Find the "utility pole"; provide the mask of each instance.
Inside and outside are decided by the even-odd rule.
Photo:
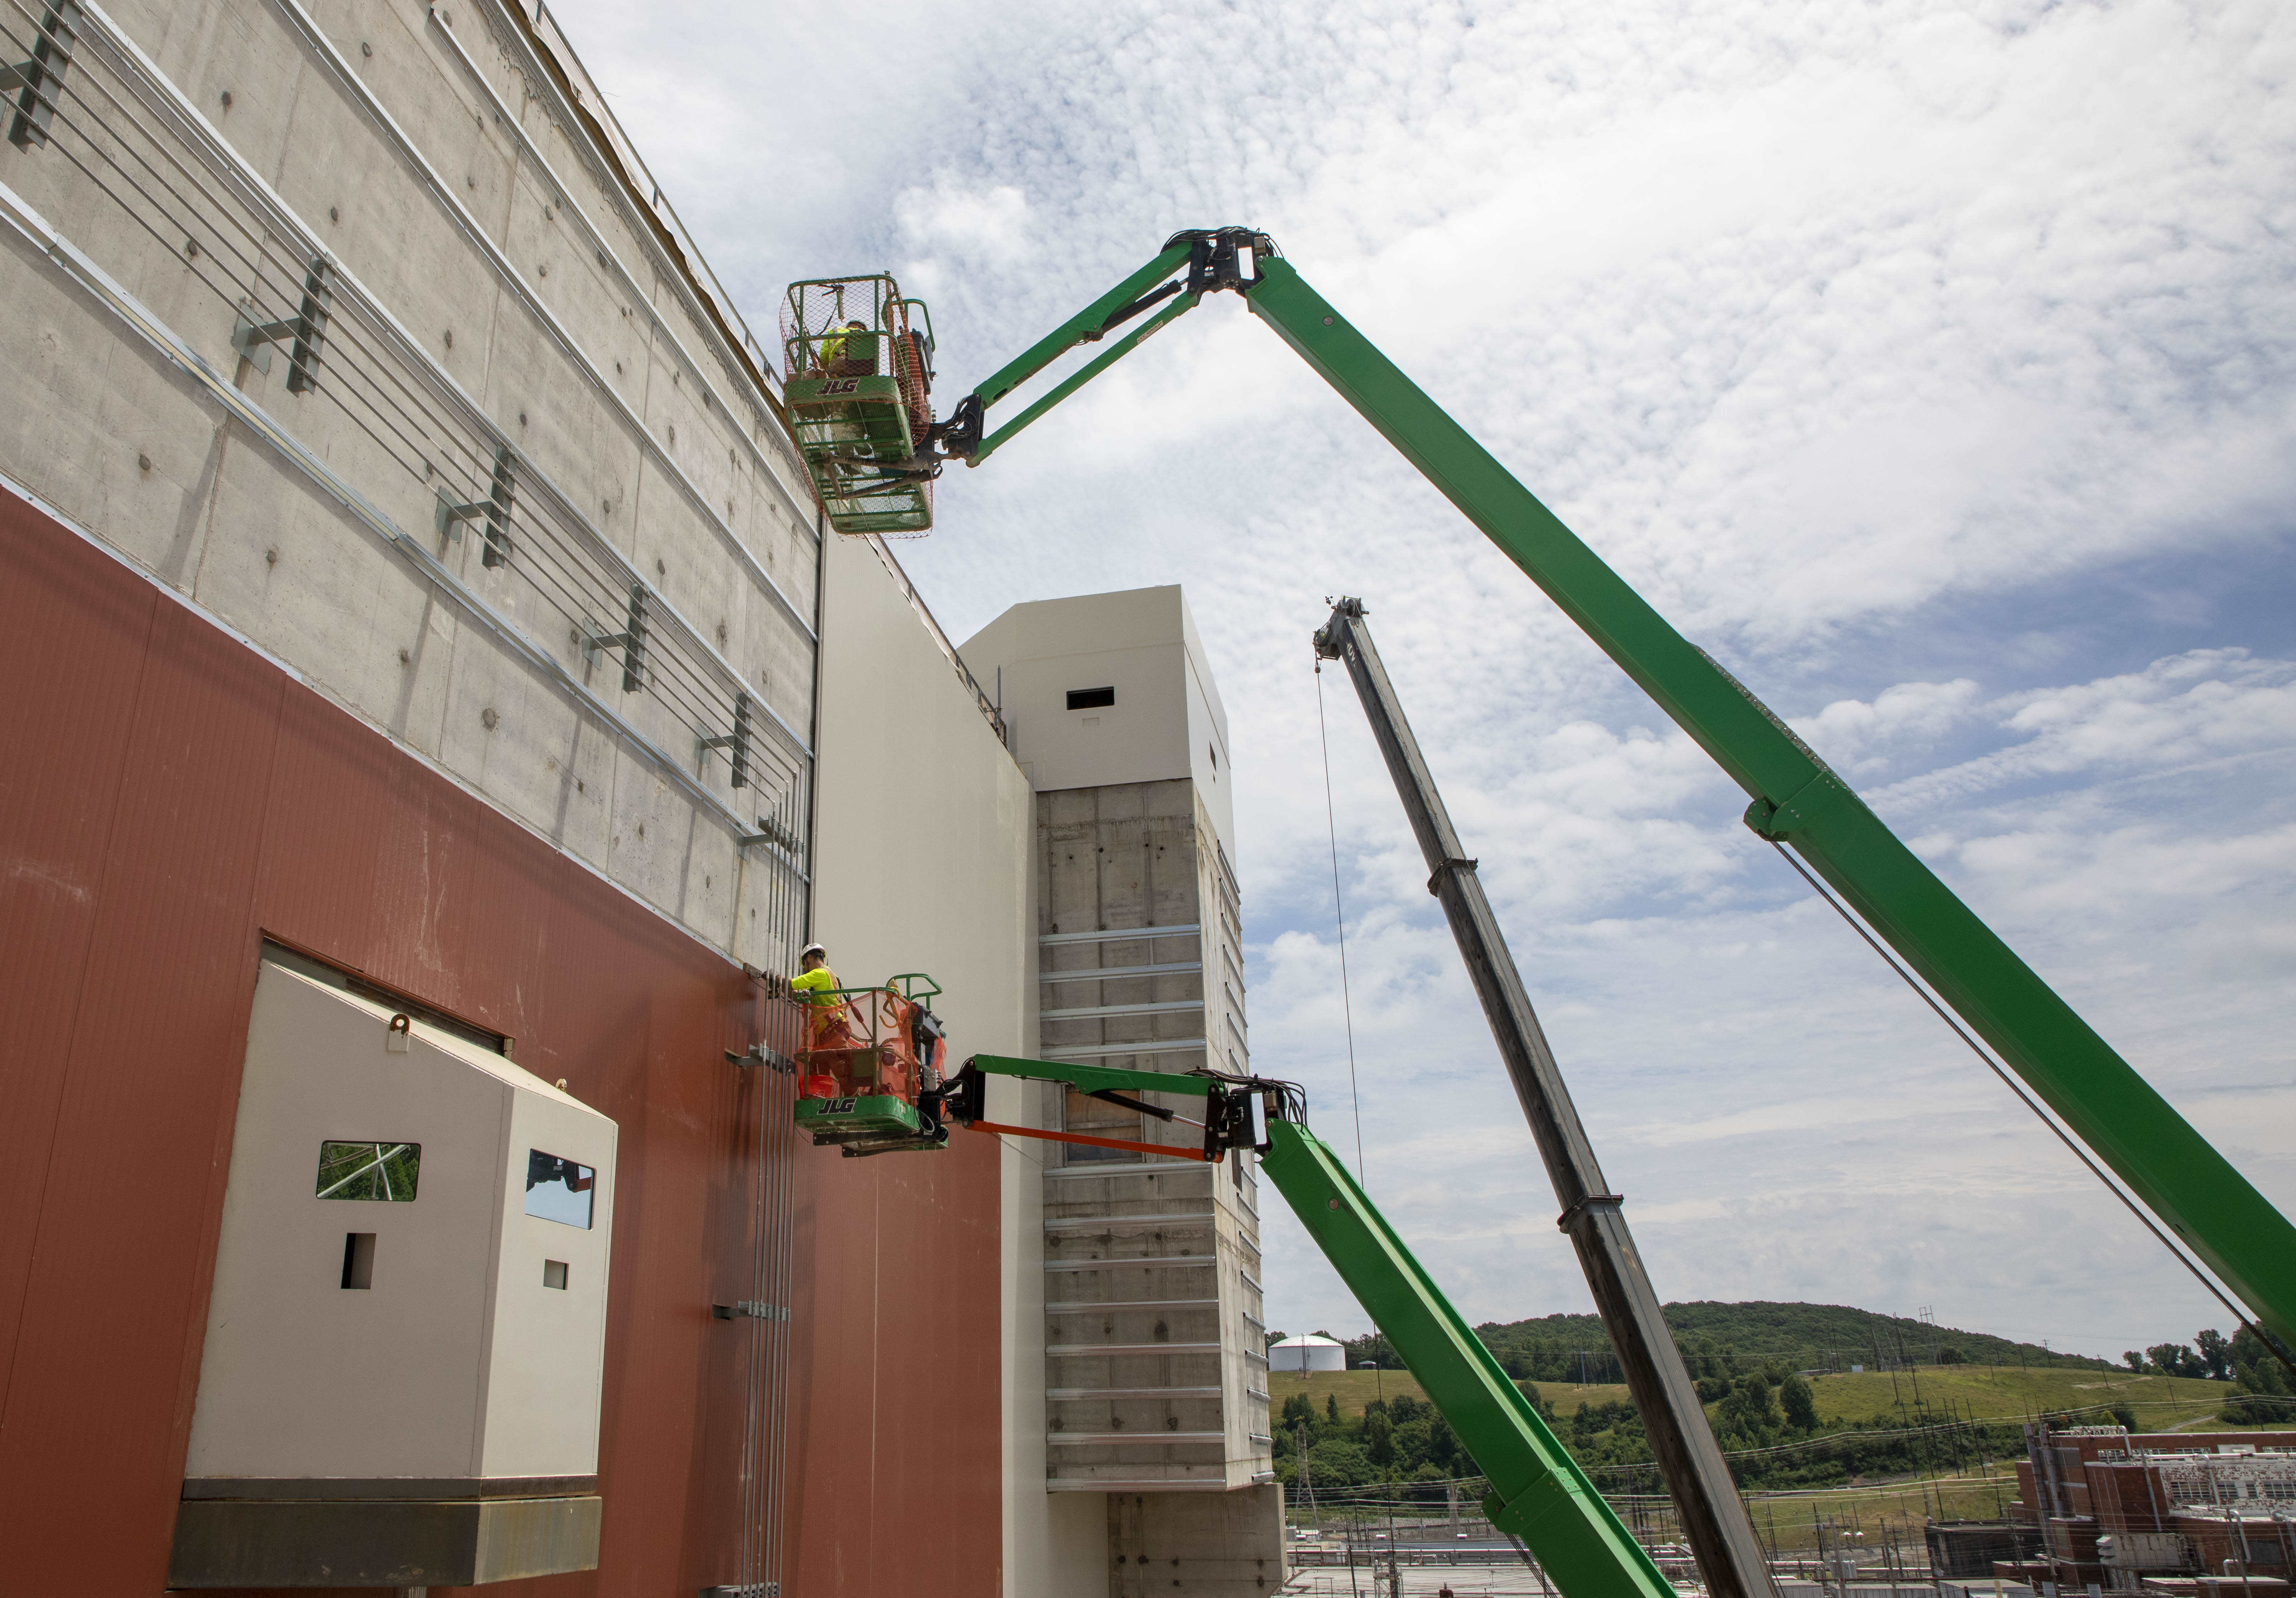
[[[1302,1491],[1306,1498],[1310,1517],[1314,1520],[1320,1536],[1321,1523],[1315,1502],[1307,1439],[1308,1429],[1306,1422],[1295,1422],[1295,1448],[1299,1462],[1299,1475]]]
[[[1774,1589],[1762,1552],[1622,1215],[1623,1198],[1608,1186],[1484,892],[1452,824],[1372,640],[1360,600],[1342,597],[1314,639],[1317,656],[1344,662],[1431,869],[1429,891],[1439,899],[1562,1207],[1558,1226],[1570,1237],[1656,1456],[1681,1514],[1684,1532],[1712,1598],[1772,1598]]]

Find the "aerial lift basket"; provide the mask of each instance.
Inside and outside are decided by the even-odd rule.
[[[890,274],[799,282],[789,285],[780,317],[785,376],[783,400],[791,432],[826,520],[841,535],[920,536],[932,525],[932,482],[939,469],[930,452],[931,353],[931,323],[922,301],[905,300]],[[924,325],[913,326],[912,309]]]
[[[925,1003],[942,990],[923,974],[902,974],[879,987],[825,990],[805,1007],[805,1042],[796,1057],[799,1084],[794,1122],[817,1146],[835,1144],[854,1155],[945,1147],[947,1137],[939,1111],[945,1045],[940,1023]]]

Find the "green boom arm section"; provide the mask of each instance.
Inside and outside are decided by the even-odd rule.
[[[1269,1117],[1261,1168],[1467,1449],[1492,1489],[1483,1506],[1495,1526],[1521,1539],[1567,1598],[1677,1598],[1673,1587],[1327,1146],[1298,1123]],[[1062,1082],[1085,1092],[1160,1093],[1209,1097],[1216,1088],[1250,1091],[1274,1084],[991,1056],[974,1056],[969,1066],[982,1074]]]
[[[1240,240],[1250,249],[1257,276],[1213,277],[1205,267],[1214,234],[1200,234],[1181,307],[1208,290],[1230,288],[1562,608],[1752,797],[1744,820],[1762,838],[1792,846],[2185,1245],[2238,1296],[2284,1348],[2296,1348],[2296,1229],[1926,866],[1787,726],[1707,654],[1690,643],[1276,253],[1262,235],[1226,228],[1217,232],[1231,261]],[[993,380],[999,398],[1189,255],[1171,247]],[[1138,340],[1106,354],[1062,391],[1068,393]],[[997,441],[1058,400],[1049,395]]]
[[[1261,1167],[1463,1443],[1492,1488],[1483,1505],[1494,1526],[1522,1540],[1565,1595],[1636,1594],[1673,1598],[1674,1589],[1513,1382],[1330,1150],[1302,1125],[1272,1120]]]

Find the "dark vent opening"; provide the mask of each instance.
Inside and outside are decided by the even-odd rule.
[[[376,1234],[368,1232],[347,1232],[340,1285],[343,1289],[372,1290]]]
[[[1066,696],[1067,708],[1072,711],[1112,706],[1115,701],[1115,688],[1111,686],[1083,689],[1069,690]]]

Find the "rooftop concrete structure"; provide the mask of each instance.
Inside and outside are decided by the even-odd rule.
[[[976,679],[997,693],[1014,756],[1039,793],[1175,779],[1193,782],[1220,844],[1233,853],[1235,837],[1226,717],[1204,647],[1178,584],[1015,605],[960,647]],[[1095,689],[1112,689],[1112,703],[1068,704],[1071,694],[1092,699]]]

